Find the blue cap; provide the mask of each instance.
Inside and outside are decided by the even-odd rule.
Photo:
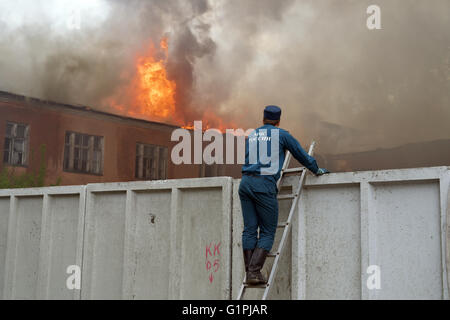
[[[280,120],[281,113],[281,109],[277,106],[273,105],[268,105],[270,106],[266,106],[264,110],[264,118],[270,120]]]

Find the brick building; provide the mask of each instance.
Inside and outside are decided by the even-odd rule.
[[[170,159],[171,149],[177,142],[170,142],[171,135],[176,126],[117,115],[82,106],[77,106],[41,100],[0,91],[0,148],[3,152],[0,170],[6,167],[18,174],[38,170],[40,162],[39,147],[45,144],[47,170],[46,185],[56,182],[59,178],[62,185],[74,185],[101,182],[114,182],[138,180],[173,179],[225,175],[238,177],[240,173],[240,166],[214,165],[174,165]]]

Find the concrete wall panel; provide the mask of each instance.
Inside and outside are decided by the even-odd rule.
[[[13,288],[12,294],[15,299],[31,299],[36,298],[37,292],[40,248],[42,213],[42,197],[36,196],[32,197],[18,198],[16,209],[15,213],[18,227],[16,233],[16,243],[14,253],[15,259],[14,259]]]
[[[171,189],[167,190],[145,191],[135,193],[135,201],[136,223],[134,255],[135,267],[135,271],[132,284],[134,299],[167,299],[169,292],[170,266],[170,235]]]
[[[377,184],[373,186],[374,205],[373,220],[373,255],[371,264],[380,265],[382,279],[381,283],[382,289],[374,291],[376,299],[442,299],[442,284],[440,222],[439,185],[438,181],[430,182],[417,182],[410,184]]]
[[[181,190],[179,198],[179,213],[182,220],[181,235],[181,244],[182,248],[181,252],[180,263],[182,267],[180,286],[180,299],[201,299],[207,296],[212,296],[219,297],[221,294],[221,287],[215,284],[220,283],[228,276],[228,272],[220,272],[225,266],[222,251],[227,249],[229,239],[223,238],[223,223],[228,223],[222,220],[222,193],[220,188],[211,188],[213,189],[185,190]]]
[[[80,194],[70,194],[68,195],[59,195],[49,196],[49,229],[46,234],[50,236],[48,255],[45,259],[48,264],[48,274],[46,275],[47,283],[47,290],[45,298],[52,299],[71,299],[76,298],[79,294],[79,290],[74,292],[67,289],[66,282],[69,275],[67,272],[67,267],[73,265],[80,265],[77,256],[77,248],[80,252],[79,239],[83,236],[79,234],[80,218]]]
[[[84,246],[83,278],[82,299],[201,299],[208,297],[215,299],[226,299],[230,297],[231,266],[231,210],[232,178],[214,178],[158,181],[152,182],[136,182],[112,184],[91,184],[87,188],[86,228]]]
[[[76,187],[56,187],[6,190],[0,190],[0,217],[2,221],[0,229],[0,258],[3,257],[3,262],[0,266],[3,299],[78,299],[81,290],[68,290],[66,282],[68,276],[66,272],[68,265],[81,265],[81,253],[84,209],[84,186]]]
[[[332,186],[318,189],[312,188],[305,188],[300,203],[300,235],[305,241],[300,244],[299,256],[300,264],[304,266],[302,270],[305,292],[305,299],[331,299],[337,297],[341,299],[361,299],[360,285],[361,271],[360,222],[360,194],[358,185],[348,185],[340,187]]]
[[[125,217],[126,192],[104,192],[102,193],[89,193],[87,200],[88,208],[86,218],[86,238],[84,246],[85,250],[83,272],[83,298],[96,299],[120,299],[122,295],[123,269],[124,261]]]

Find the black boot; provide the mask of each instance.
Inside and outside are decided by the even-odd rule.
[[[254,249],[252,250],[243,250],[243,254],[245,267],[245,272],[248,272],[248,269]]]
[[[248,269],[247,276],[247,283],[253,285],[257,285],[264,284],[267,282],[264,278],[261,273],[261,269],[262,269],[268,252],[264,249],[260,248],[256,248],[253,253]]]

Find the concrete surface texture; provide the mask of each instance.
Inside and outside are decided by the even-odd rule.
[[[97,184],[82,186],[0,190],[0,296],[4,299],[235,299],[243,277],[243,268],[241,244],[242,216],[237,192],[239,181],[226,177],[212,178]],[[449,227],[447,222],[450,216],[449,201],[450,172],[448,167],[339,173],[318,177],[308,175],[292,230],[270,298],[282,299],[448,299]],[[66,268],[73,265],[81,267],[81,289],[69,290],[66,283],[70,275]],[[298,181],[298,177],[288,177],[281,188],[280,193],[290,193]],[[290,200],[280,200],[279,222],[287,218]],[[259,289],[251,289],[246,297],[258,299],[263,291]],[[268,272],[273,259],[268,257],[264,272]],[[277,231],[274,252],[281,235]]]

